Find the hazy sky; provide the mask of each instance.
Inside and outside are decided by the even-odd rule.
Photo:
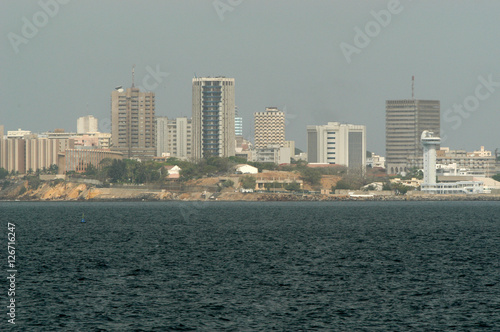
[[[9,130],[20,128],[40,132],[61,128],[76,131],[76,118],[91,113],[101,121],[101,130],[110,131],[110,92],[118,85],[131,86],[131,66],[136,65],[136,85],[146,86],[156,93],[156,115],[161,116],[191,116],[191,80],[194,75],[235,77],[236,103],[244,120],[244,136],[253,138],[253,113],[273,105],[287,112],[286,138],[295,141],[298,148],[306,149],[306,125],[334,121],[367,125],[368,150],[385,155],[385,100],[411,98],[411,77],[415,74],[415,98],[441,100],[441,127],[447,137],[443,146],[473,150],[483,145],[492,150],[500,146],[500,1],[408,1],[325,1],[270,0],[165,1],[53,0],[31,1],[1,0],[0,5],[0,100],[0,122]]]

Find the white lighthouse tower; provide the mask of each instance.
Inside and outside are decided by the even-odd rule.
[[[436,151],[437,147],[440,143],[440,137],[434,137],[434,133],[426,130],[422,132],[421,139],[421,143],[423,147],[423,156],[424,174],[424,178],[423,185],[432,185],[432,186],[436,184]]]

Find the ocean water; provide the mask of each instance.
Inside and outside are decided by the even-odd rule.
[[[7,280],[3,284],[1,331],[281,331],[500,331],[500,202],[222,202],[47,203],[25,202],[0,202],[3,279],[7,276],[7,222],[16,224],[16,327],[7,322]],[[85,212],[85,224],[79,221]]]

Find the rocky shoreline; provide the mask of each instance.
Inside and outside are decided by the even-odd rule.
[[[46,182],[35,189],[28,186],[27,182],[22,181],[3,188],[0,192],[0,200],[5,201],[83,201],[96,202],[119,201],[261,201],[381,201],[500,201],[500,195],[483,194],[479,195],[424,195],[420,194],[404,195],[376,195],[372,197],[364,196],[305,194],[285,193],[243,193],[232,190],[227,190],[217,193],[203,192],[173,192],[162,190],[154,190],[135,188],[99,188],[93,185],[68,182],[56,183]]]

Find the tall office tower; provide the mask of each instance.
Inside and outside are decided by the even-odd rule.
[[[274,107],[267,107],[265,112],[258,112],[254,113],[255,129],[255,148],[265,148],[270,145],[278,145],[283,148],[285,140],[285,113]]]
[[[410,167],[408,161],[409,157],[414,159],[422,156],[422,147],[420,140],[423,130],[433,131],[436,136],[440,136],[440,102],[436,100],[412,100],[390,100],[386,101],[386,168],[388,174],[394,174],[408,171]],[[418,167],[422,168],[423,164]]]
[[[111,110],[112,126],[112,150],[122,152],[124,158],[131,158],[144,160],[151,159],[156,155],[155,96],[154,92],[142,92],[132,84],[132,88],[127,88],[125,92],[121,87],[112,92]]]
[[[363,168],[366,164],[366,127],[363,125],[341,124],[338,122],[328,122],[328,124],[319,126],[311,125],[307,126],[308,163],[323,163],[343,165],[352,168]]]
[[[186,117],[181,117],[173,119],[168,119],[168,117],[156,117],[157,127],[157,156],[161,157],[164,153],[168,156],[180,158],[191,158],[192,121]]]
[[[0,139],[2,139],[4,135],[4,125],[0,125]]]
[[[205,158],[212,156],[227,157],[235,155],[235,83],[234,78],[217,77],[215,78],[206,77],[204,78],[193,78],[192,83],[192,124],[193,126],[192,155],[194,159]]]
[[[92,115],[88,115],[88,116],[81,117],[77,119],[77,133],[80,134],[92,132],[98,132],[98,119],[96,118]]]

